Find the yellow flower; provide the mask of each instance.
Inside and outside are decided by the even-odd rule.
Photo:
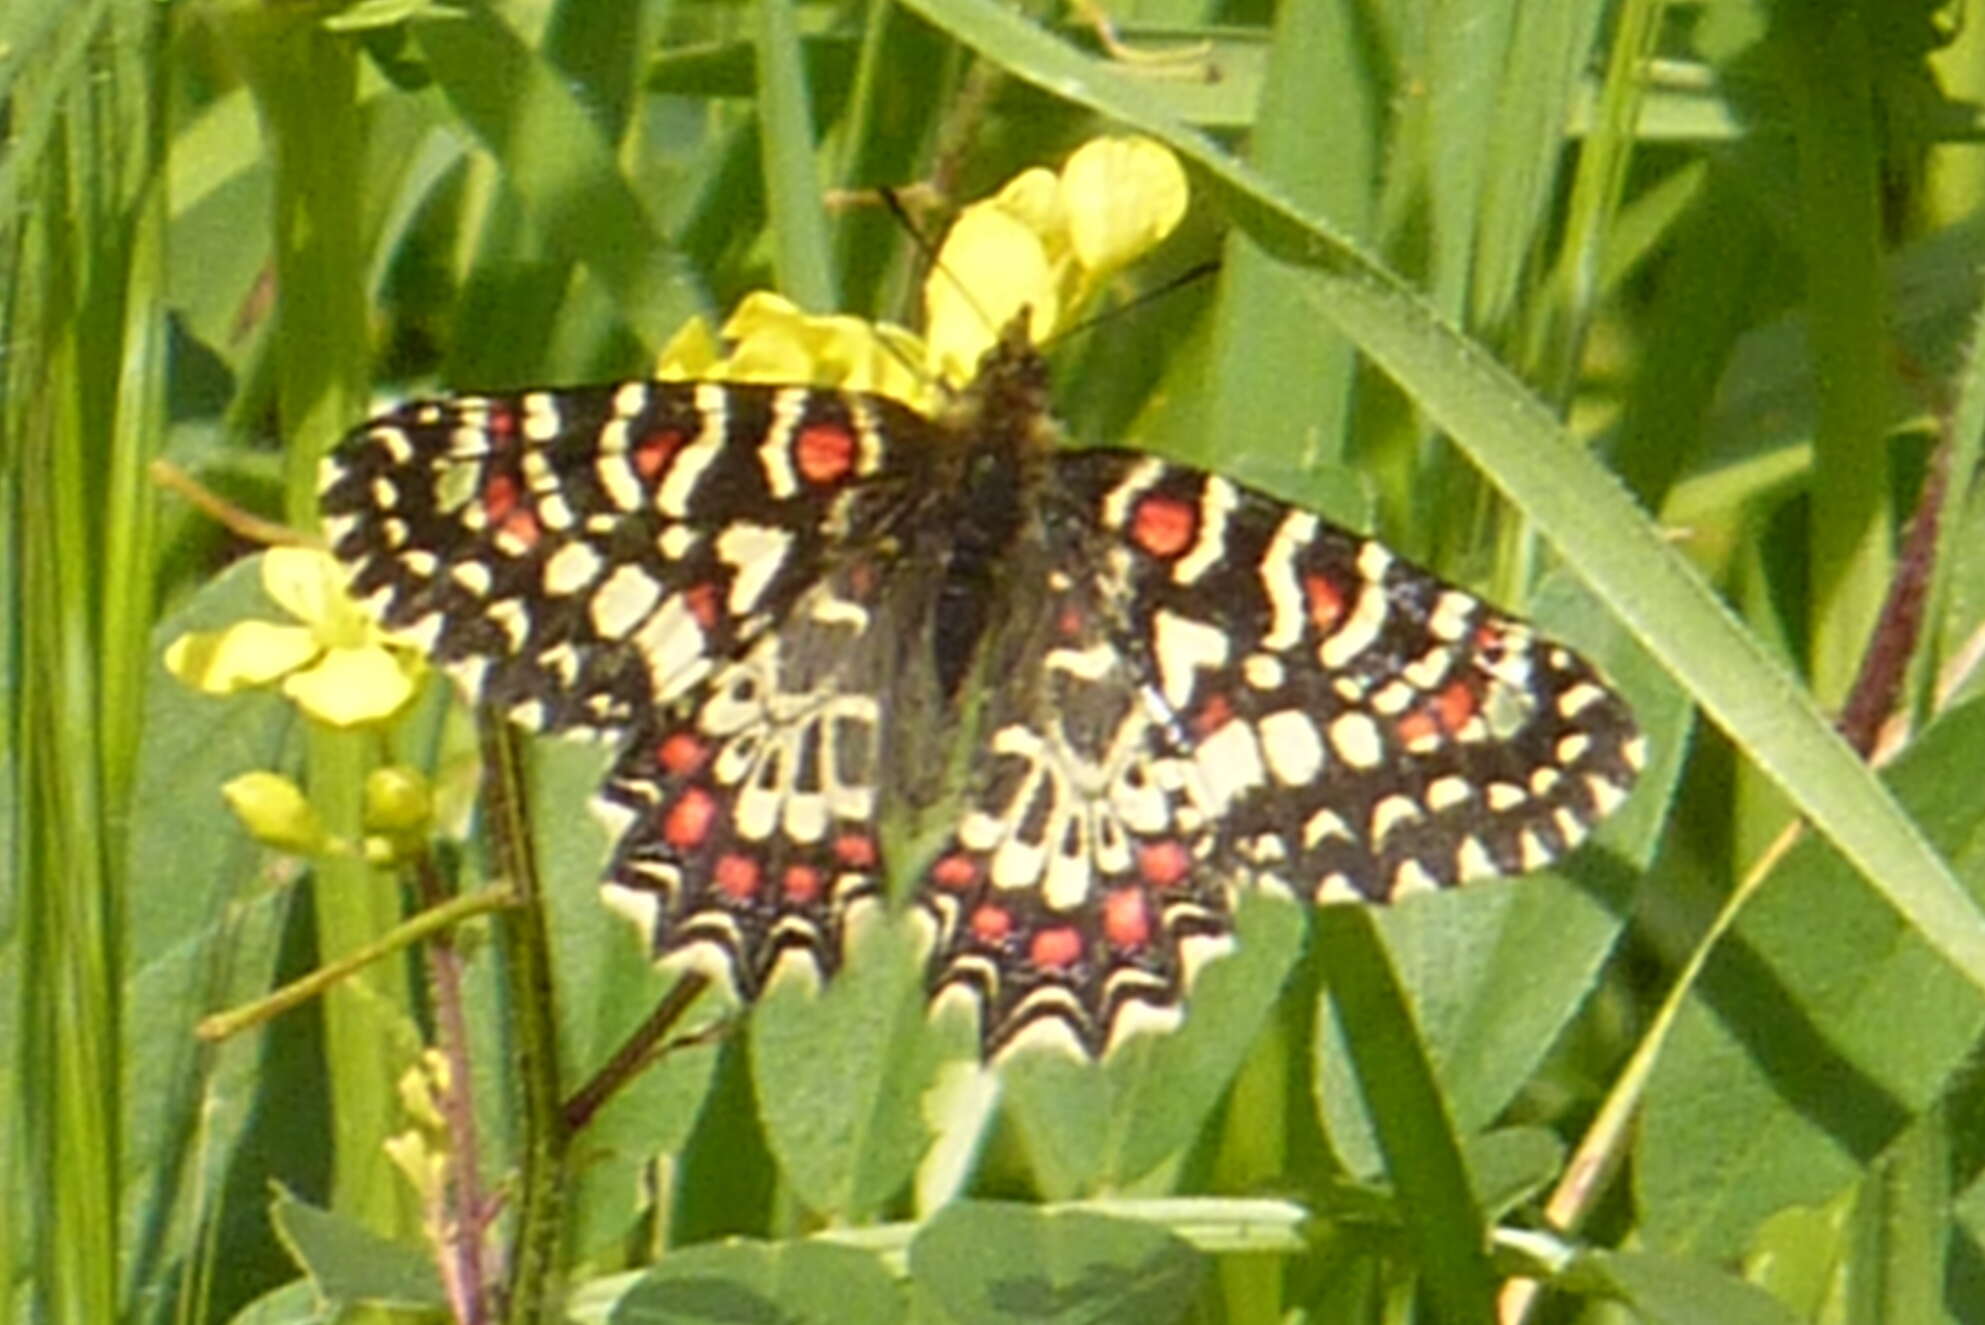
[[[389,646],[383,634],[346,595],[338,564],[326,553],[308,548],[276,547],[263,554],[262,581],[267,594],[303,624],[248,620],[214,632],[192,632],[177,639],[166,649],[165,666],[180,681],[210,694],[228,694],[253,686],[279,683],[284,694],[311,716],[334,726],[349,727],[389,719],[412,697],[424,664],[409,650]]]
[[[1029,309],[1031,334],[1039,342],[1070,323],[1108,279],[1159,244],[1183,218],[1188,198],[1186,178],[1174,154],[1155,141],[1130,136],[1092,139],[1072,154],[1058,175],[1039,167],[1022,173],[991,198],[965,208],[946,237],[924,290],[929,371],[954,384],[969,380],[985,350],[1022,307]]]
[[[888,323],[871,323],[845,315],[807,315],[787,299],[769,292],[753,292],[742,300],[721,332],[721,341],[732,346],[728,355],[700,318],[690,320],[662,351],[657,376],[665,380],[707,379],[754,382],[797,383],[878,393],[928,408],[932,391],[915,367],[923,361],[923,348],[913,333]]]
[[[1058,174],[1038,166],[1021,173],[993,196],[964,208],[945,238],[924,289],[926,336],[922,342],[903,328],[841,316],[809,316],[778,295],[761,292],[746,296],[720,334],[729,354],[699,318],[686,325],[663,351],[657,375],[666,380],[707,379],[795,383],[877,392],[929,411],[938,403],[939,389],[968,382],[999,333],[1025,306],[1036,342],[1066,326],[1108,279],[1161,242],[1182,219],[1188,200],[1185,174],[1172,152],[1148,138],[1095,138],[1074,152]]]

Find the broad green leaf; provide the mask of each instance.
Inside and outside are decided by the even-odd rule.
[[[143,743],[138,753],[130,838],[132,888],[126,913],[123,1091],[127,1109],[123,1145],[129,1286],[156,1281],[201,1255],[199,1211],[213,1208],[248,1125],[260,1078],[265,1037],[256,1032],[218,1046],[205,1046],[192,1034],[199,1017],[265,993],[273,980],[279,944],[301,865],[252,842],[222,803],[220,784],[243,771],[292,766],[298,754],[295,711],[271,693],[218,699],[187,689],[158,664],[166,643],[188,630],[213,627],[247,616],[276,615],[261,589],[258,562],[248,558],[209,584],[159,626],[154,636]]]
[[[1247,894],[1237,913],[1233,952],[1206,965],[1192,986],[1181,1027],[1171,1034],[1132,1036],[1098,1065],[1051,1046],[1021,1047],[1001,1066],[1005,1106],[1023,1138],[1039,1185],[1052,1200],[1124,1188],[1186,1148],[1200,1132],[1260,1030],[1303,939],[1302,909],[1272,896]]]
[[[922,998],[922,964],[909,922],[857,926],[851,953],[825,992],[815,992],[811,978],[775,979],[753,1011],[749,1042],[762,1122],[784,1174],[807,1207],[845,1223],[868,1219],[907,1183],[930,1138],[921,1100],[935,1073],[937,1041],[928,1028]]]
[[[745,1321],[777,1321],[784,1325],[831,1325],[850,1320],[890,1325],[904,1316],[903,1295],[871,1253],[819,1242],[735,1243],[688,1248],[665,1256],[622,1296],[609,1317],[613,1325],[730,1325]]]
[[[426,1251],[383,1239],[356,1221],[279,1193],[271,1205],[271,1219],[290,1251],[309,1276],[317,1292],[330,1301],[345,1305],[370,1305],[437,1311],[447,1305],[439,1273]]]
[[[1185,1317],[1207,1264],[1191,1246],[1154,1225],[1081,1212],[1046,1213],[1025,1206],[975,1202],[953,1203],[927,1225],[910,1246],[910,1269],[915,1288],[960,1325],[1001,1325],[1009,1323],[1143,1322],[1158,1325]]]
[[[1718,1325],[1798,1325],[1803,1320],[1766,1292],[1702,1261],[1638,1253],[1592,1251],[1584,1252],[1559,1284],[1566,1289],[1610,1299],[1628,1306],[1645,1325],[1695,1325],[1713,1320]]]
[[[1762,1220],[1787,1206],[1820,1204],[1842,1189],[1945,1089],[1985,1029],[1985,995],[1942,962],[1914,931],[1860,887],[1842,860],[1810,836],[1785,857],[1715,952],[1648,1085],[1634,1168],[1643,1227],[1651,1245],[1670,1252],[1725,1257],[1739,1253]],[[1948,714],[1925,732],[1887,776],[1889,785],[1974,885],[1985,867],[1985,805],[1977,796],[1977,752],[1985,740],[1985,703],[1972,702]]]
[[[599,785],[605,761],[598,746],[541,740],[529,753],[532,782],[531,806],[550,929],[559,1018],[561,1063],[567,1096],[599,1070],[672,987],[676,977],[655,967],[633,925],[604,906],[598,889],[612,846],[598,820],[583,810]],[[686,1141],[709,1086],[716,1055],[715,1043],[672,1050],[625,1085],[577,1139],[579,1188],[569,1208],[568,1245],[584,1255],[622,1237],[641,1210],[646,1188],[641,1177],[656,1156],[678,1152]],[[706,1029],[719,1014],[718,1000],[708,995],[693,1005],[673,1033],[678,1036]],[[500,1039],[487,1046],[497,1065],[506,1061]]]

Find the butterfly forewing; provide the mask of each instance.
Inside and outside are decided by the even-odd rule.
[[[1102,560],[1124,614],[1121,646],[1144,659],[1164,709],[1215,795],[1240,858],[1316,901],[1391,901],[1415,891],[1539,868],[1571,849],[1625,797],[1643,760],[1629,709],[1582,658],[1384,548],[1310,513],[1204,471],[1108,451],[1072,454],[1057,466],[1065,491],[1087,494],[1096,522],[1119,536]]]
[[[914,432],[918,417],[896,405],[837,392],[708,383],[629,382],[615,386],[412,402],[355,430],[326,461],[319,501],[334,554],[350,568],[350,590],[390,632],[430,654],[472,695],[533,730],[620,733],[705,681],[717,661],[737,654],[783,617],[844,541],[862,537],[863,491],[874,501],[890,475],[913,482],[922,449],[908,436],[905,461],[884,455],[889,440]],[[878,406],[897,426],[876,426]]]

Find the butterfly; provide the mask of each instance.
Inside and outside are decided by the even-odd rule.
[[[913,871],[933,1001],[964,995],[978,1010],[983,1053],[994,1057],[1038,1034],[1098,1056],[1130,1034],[1175,1025],[1195,972],[1227,946],[1238,888],[1271,885],[1316,903],[1377,902],[1542,867],[1572,849],[1630,794],[1645,750],[1628,705],[1580,655],[1357,533],[1217,474],[1121,448],[1064,449],[1050,411],[1048,369],[1020,319],[1006,329],[957,398],[929,414],[882,394],[799,385],[650,381],[410,402],[353,430],[323,463],[320,512],[352,594],[391,634],[429,654],[469,695],[531,731],[597,736],[617,746],[596,801],[616,837],[603,885],[610,902],[639,921],[654,955],[708,965],[748,1001],[788,962],[830,978],[892,869]],[[927,859],[886,861],[881,824],[892,814],[939,820]]]

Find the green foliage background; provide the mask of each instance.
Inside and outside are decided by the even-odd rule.
[[[1103,1069],[1023,1059],[991,1086],[950,1066],[916,1008],[914,961],[884,934],[825,999],[768,998],[744,1034],[677,1053],[618,1098],[557,1163],[555,1213],[513,1186],[491,1244],[537,1229],[492,1319],[569,1291],[582,1318],[716,1319],[740,1305],[805,1320],[859,1319],[1932,1321],[1985,1315],[1975,1043],[1985,1023],[1980,710],[1967,672],[1985,601],[1975,470],[1985,407],[1977,322],[1985,37],[1951,5],[1810,0],[1152,3],[1111,10],[1134,49],[1188,53],[1158,68],[1100,58],[1087,27],[978,0],[816,3],[20,0],[0,11],[0,273],[1,610],[0,1027],[13,1068],[0,1092],[0,1284],[23,1319],[284,1321],[443,1308],[423,1212],[380,1148],[409,1125],[394,1084],[436,1034],[426,966],[404,954],[265,1028],[208,1046],[193,1024],[389,930],[411,905],[396,878],[353,861],[300,862],[253,845],[220,806],[219,784],[255,767],[299,773],[334,832],[357,828],[363,772],[390,757],[471,786],[475,743],[439,688],[391,734],[312,731],[272,697],[204,698],[165,678],[160,650],[181,631],[268,613],[247,548],[147,476],[162,457],[248,510],[308,528],[317,456],[385,399],[424,388],[541,385],[641,374],[680,323],[769,285],[812,309],[906,318],[922,261],[895,221],[825,194],[932,177],[955,204],[1106,129],[1159,136],[1189,163],[1196,209],[1142,282],[1217,255],[1221,273],[1055,348],[1068,430],[1213,466],[1366,529],[1604,659],[1648,728],[1654,764],[1630,809],[1560,873],[1370,914],[1250,902],[1237,955],[1206,972],[1180,1035],[1137,1043]],[[605,843],[579,815],[602,755],[546,743],[525,753],[555,1015],[534,1059],[512,1050],[544,1004],[489,921],[459,935],[481,1162],[497,1188],[534,1144],[530,1087],[572,1090],[666,987],[592,895]],[[1879,781],[1831,734],[1893,585],[1918,578],[1923,628],[1877,636],[1904,655],[1900,754]],[[441,855],[473,889],[489,868],[465,810]],[[1951,475],[1940,524],[1903,549],[1936,466]],[[1551,1282],[1534,1302],[1498,1284],[1518,1269]]]

